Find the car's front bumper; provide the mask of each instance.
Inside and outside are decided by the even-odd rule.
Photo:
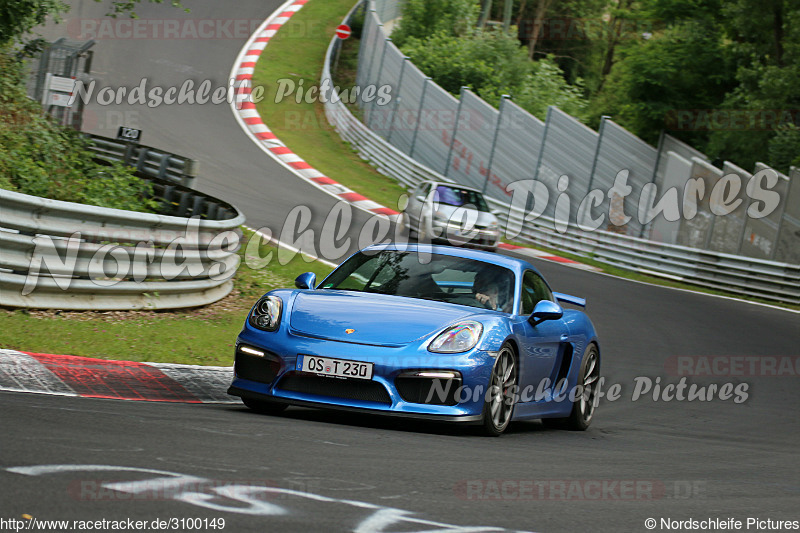
[[[481,418],[487,388],[495,354],[477,349],[461,354],[434,354],[420,343],[397,348],[363,345],[312,338],[289,333],[282,329],[273,333],[262,333],[246,327],[237,340],[233,380],[228,394],[247,398],[260,399],[293,405],[302,405],[452,421],[471,422]],[[373,376],[371,380],[335,378],[297,370],[298,354],[373,363]],[[435,386],[432,378],[417,378],[411,374],[433,372],[452,372],[457,378],[440,380]],[[242,346],[264,352],[263,357],[242,353]]]
[[[466,232],[461,232],[461,227],[437,221],[433,223],[433,241],[444,242],[456,246],[460,246],[473,247],[492,250],[496,249],[500,239],[500,233],[499,229],[481,228],[474,228]]]

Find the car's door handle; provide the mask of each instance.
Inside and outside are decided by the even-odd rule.
[[[566,334],[562,334],[560,338],[560,341],[563,342],[567,342],[568,338],[568,335]]]

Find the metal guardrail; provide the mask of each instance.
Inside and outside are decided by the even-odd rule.
[[[197,161],[160,150],[152,147],[120,141],[88,133],[87,137],[91,142],[90,148],[98,158],[110,161],[119,161],[130,166],[135,166],[138,171],[150,177],[154,177],[192,188],[198,169]]]
[[[564,234],[556,231],[555,219],[541,216],[533,220],[526,220],[524,211],[492,198],[487,198],[491,207],[502,212],[501,223],[506,233],[516,240],[571,252],[631,270],[681,281],[740,295],[796,304],[800,304],[800,265],[789,264],[660,243],[605,231],[584,232],[572,226]],[[410,188],[425,180],[452,181],[412,159],[374,133],[353,115],[344,103],[339,100],[333,104],[329,94],[325,101],[326,118],[343,139],[350,143],[355,150],[382,173],[394,178]],[[342,41],[334,36],[327,51],[321,82],[329,78],[332,87],[331,67]],[[355,7],[344,21],[348,22],[355,12]]]
[[[209,304],[228,295],[234,286],[231,279],[238,266],[239,228],[245,221],[244,215],[232,205],[174,182],[159,178],[160,170],[175,162],[181,163],[189,160],[158,151],[161,163],[157,169],[145,163],[136,174],[152,182],[155,197],[162,201],[162,214],[150,214],[92,206],[42,198],[0,189],[0,306],[34,308],[111,310],[185,308]],[[118,143],[99,142],[109,153],[119,155]]]

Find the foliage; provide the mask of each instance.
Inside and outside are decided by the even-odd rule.
[[[0,48],[0,188],[60,200],[138,211],[154,211],[157,206],[155,201],[147,198],[151,191],[150,184],[136,177],[132,170],[118,163],[107,166],[94,162],[87,143],[77,132],[60,127],[43,114],[39,104],[27,98],[22,80],[23,72],[22,66],[11,54],[10,50]]]
[[[61,0],[4,0],[0,8],[0,46],[16,41],[23,42],[25,35],[30,33],[34,28],[44,23],[49,15],[57,22],[61,21],[60,16],[69,10],[69,5]],[[143,0],[112,0],[108,15],[114,17],[121,15],[126,15],[132,18],[137,18],[135,8]],[[169,0],[172,7],[182,8],[180,0]],[[147,0],[151,3],[163,3],[164,0]],[[98,3],[103,0],[94,0]],[[189,12],[188,8],[183,10]]]
[[[786,173],[791,166],[800,167],[800,127],[792,124],[778,129],[774,137],[770,140],[769,147],[769,159],[773,166]]]
[[[57,18],[70,8],[60,0],[14,0],[4,1],[0,11],[0,46],[19,39],[37,26],[45,22],[47,16],[51,15]]]
[[[478,5],[472,0],[408,0],[403,7],[402,17],[397,28],[392,33],[392,40],[397,46],[402,48],[412,39],[423,41],[432,36],[439,35],[454,37],[463,36],[470,32],[475,25],[478,15]]]
[[[498,29],[469,29],[460,35],[442,30],[424,37],[405,37],[402,50],[413,63],[451,94],[458,95],[462,86],[468,87],[485,100],[496,105],[504,94],[511,95],[516,103],[543,119],[549,105],[556,105],[581,119],[586,103],[582,96],[580,87],[571,86],[565,81],[562,71],[550,57],[536,62],[528,61],[525,49],[521,47],[513,32],[508,34]]]
[[[627,47],[621,60],[609,78],[604,97],[597,99],[596,113],[610,115],[617,121],[637,135],[650,142],[654,143],[670,116],[684,112],[693,112],[719,107],[727,91],[733,87],[735,73],[721,48],[720,36],[713,26],[695,21],[688,21],[667,29],[659,37],[641,41]],[[684,140],[697,142],[705,132],[695,135],[690,126],[684,132]]]
[[[625,43],[604,90],[593,97],[594,120],[601,114],[608,114],[638,135],[653,143],[661,129],[686,141],[716,160],[730,160],[745,168],[751,168],[755,162],[762,161],[785,172],[798,155],[796,126],[800,123],[800,20],[800,3],[794,0],[640,0],[641,10],[661,24],[648,41],[634,41]],[[670,115],[682,110],[700,115],[717,113],[721,117],[739,117],[736,121],[723,120],[715,124],[701,123],[671,130]]]

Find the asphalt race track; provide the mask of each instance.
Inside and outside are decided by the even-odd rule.
[[[741,530],[767,530],[766,521],[746,528],[746,520],[800,520],[800,467],[798,461],[800,386],[800,315],[763,306],[636,283],[538,260],[534,262],[557,290],[588,298],[588,311],[600,334],[605,388],[618,383],[621,397],[601,404],[590,430],[582,433],[545,429],[540,422],[517,423],[501,438],[485,438],[468,428],[293,408],[276,417],[258,415],[239,405],[134,402],[0,392],[0,519],[75,520],[176,520],[177,530],[218,530],[224,518],[224,531],[424,531],[460,528],[464,531],[503,529],[552,532],[597,531],[647,531],[645,520],[656,518],[656,531],[667,531],[660,520],[742,520]],[[237,125],[227,104],[136,109],[146,143],[202,160],[198,186],[243,208],[250,226],[270,225],[278,231],[290,207],[302,203],[322,214],[316,228],[335,201],[289,173],[255,147]],[[135,84],[144,75],[167,85],[188,76],[224,80],[243,40],[114,40],[98,42],[94,72],[115,85]],[[729,385],[739,393],[725,399],[668,401],[650,391],[635,400],[637,383],[677,384],[683,375],[696,386]],[[192,3],[190,18],[265,18],[279,3],[238,2],[233,16],[229,4],[207,1]],[[104,8],[86,1],[69,16],[98,17]],[[183,17],[145,3],[139,7],[141,17]]]

